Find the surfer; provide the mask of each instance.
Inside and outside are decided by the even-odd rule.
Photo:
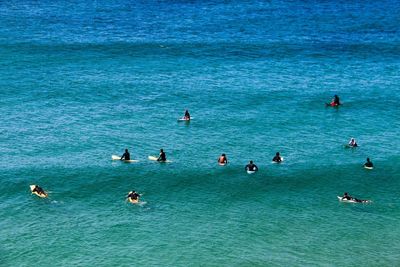
[[[164,151],[162,150],[164,149],[160,149],[160,153],[158,158],[157,161],[165,162],[167,159],[166,160],[166,155]]]
[[[250,161],[249,164],[246,165],[245,168],[246,171],[258,171],[258,167],[252,162],[254,161]]]
[[[331,102],[330,105],[333,106],[338,106],[340,105],[340,101],[338,96],[336,95],[334,95],[334,97]]]
[[[350,201],[352,200],[359,203],[366,202],[368,202],[368,200],[362,200],[355,198],[354,198],[347,194],[349,193],[345,192],[342,198],[342,200],[346,200]]]
[[[120,160],[130,160],[130,152],[129,154],[128,149],[125,149],[125,153],[122,155]]]
[[[276,154],[272,160],[274,162],[278,163],[282,162],[282,158],[280,157],[280,153],[278,152],[276,152]]]
[[[34,185],[36,186],[31,190],[32,193],[36,193],[35,192],[40,195],[45,195],[45,196],[47,195],[45,191],[40,187],[38,185]]]
[[[348,144],[350,147],[357,147],[358,146],[356,140],[353,138],[351,138]]]
[[[185,113],[183,119],[188,120],[189,122],[190,118],[190,115],[188,110],[185,110]]]
[[[367,161],[364,165],[364,167],[373,168],[373,163],[369,160],[371,159],[367,158]]]
[[[128,193],[127,199],[131,202],[139,202],[139,199],[140,195],[134,191],[132,191]]]
[[[226,165],[228,163],[227,158],[225,154],[222,154],[218,159],[218,163],[221,165]]]

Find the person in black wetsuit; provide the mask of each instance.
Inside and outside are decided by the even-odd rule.
[[[188,110],[185,110],[184,119],[189,120],[190,120],[190,115]]]
[[[359,203],[364,202],[369,202],[366,200],[362,200],[355,198],[354,198],[350,196],[349,196],[347,192],[345,192],[342,198],[342,200],[352,200]]]
[[[130,152],[129,154],[128,149],[125,149],[125,153],[122,155],[120,160],[130,160]]]
[[[281,156],[280,158],[280,153],[278,152],[276,152],[276,154],[272,160],[273,162],[280,163],[282,160]]]
[[[129,193],[127,197],[129,199],[136,200],[134,201],[139,201],[139,199],[140,195],[134,191],[133,191],[129,192]]]
[[[369,158],[367,158],[367,161],[364,165],[364,167],[367,167],[372,168],[373,167],[373,163],[371,162]]]
[[[156,160],[159,161],[164,162],[168,159],[166,159],[166,155],[164,151],[162,150],[164,149],[160,149],[160,154],[158,159]]]
[[[249,164],[246,165],[245,168],[246,171],[258,171],[258,167],[252,162],[254,161],[250,161]]]
[[[45,191],[40,187],[37,185],[35,185],[34,190],[33,188],[32,193],[35,192],[39,194],[40,195],[46,195]]]

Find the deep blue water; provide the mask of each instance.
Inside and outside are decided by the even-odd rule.
[[[7,266],[129,266],[136,264],[147,266],[336,266],[345,264],[359,266],[396,266],[400,264],[399,140],[400,126],[400,1],[134,1],[8,1],[0,5],[0,180],[0,266]],[[340,203],[336,197],[346,191],[357,197],[374,201],[369,205]],[[138,163],[127,164],[111,161],[111,154],[121,154],[126,147]],[[29,193],[29,184],[38,184],[51,193],[49,199],[40,199]],[[156,154],[163,147],[172,163],[160,164],[147,160],[147,156]],[[141,206],[125,203],[126,193],[134,189],[143,194]],[[255,175],[247,175],[243,168],[252,159],[261,170]],[[324,107],[336,93],[344,104],[337,109]],[[221,153],[226,153],[230,162],[226,167],[217,166],[216,160]],[[176,122],[188,108],[193,118],[189,124]],[[278,150],[286,160],[280,165],[271,164],[271,159]],[[361,147],[352,150],[342,147],[354,136]],[[371,172],[361,167],[369,156],[376,167]]]

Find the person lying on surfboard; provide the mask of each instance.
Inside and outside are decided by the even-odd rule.
[[[227,158],[225,154],[222,154],[218,159],[218,163],[221,165],[226,165],[228,163]]]
[[[278,152],[276,152],[276,154],[272,160],[273,162],[280,163],[282,160],[281,156],[280,158],[280,153]]]
[[[190,120],[190,115],[188,110],[185,110],[185,113],[183,119],[188,120]]]
[[[139,200],[140,195],[134,191],[130,191],[127,197],[127,198],[136,202],[140,201]]]
[[[252,162],[254,161],[250,161],[249,164],[246,165],[245,168],[246,171],[258,171],[258,167]]]
[[[129,154],[128,149],[125,149],[125,153],[121,156],[121,160],[130,160],[130,152]]]
[[[348,144],[350,147],[357,147],[358,146],[355,139],[353,138],[352,137]]]
[[[164,149],[160,149],[160,154],[157,160],[157,161],[161,161],[164,162],[168,159],[166,159],[166,155],[164,151],[162,150]]]
[[[373,167],[373,163],[371,162],[369,158],[367,158],[367,161],[364,165],[364,167],[372,168]]]
[[[345,192],[342,198],[342,200],[350,200],[348,201],[352,200],[356,202],[360,202],[358,203],[365,202],[369,202],[366,200],[361,200],[350,196],[350,194],[349,196],[347,192]]]
[[[37,185],[35,185],[34,190],[33,188],[32,193],[36,192],[37,194],[42,195],[46,195],[45,191],[40,187]]]

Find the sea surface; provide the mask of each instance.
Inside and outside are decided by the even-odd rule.
[[[9,0],[0,3],[0,266],[358,266],[400,266],[400,0],[369,1],[311,0],[268,1],[133,1]],[[336,197],[344,192],[359,198],[373,200],[371,204],[340,203]],[[126,147],[139,162],[130,164],[111,160],[111,154],[121,155]],[[30,184],[38,184],[49,192],[49,199],[41,199],[30,193]],[[157,155],[162,147],[172,163],[162,164],[146,159],[150,155]],[[141,205],[126,203],[126,195],[131,189],[142,193]],[[259,167],[259,173],[248,175],[243,168],[252,159]],[[338,108],[325,107],[336,93],[344,104]],[[227,154],[229,164],[224,167],[216,165],[220,153]],[[194,119],[189,123],[178,123],[186,108]],[[282,164],[272,164],[271,159],[278,150],[285,159]],[[358,141],[358,149],[343,148],[352,136]],[[374,170],[370,171],[361,167],[368,156],[374,164]]]

